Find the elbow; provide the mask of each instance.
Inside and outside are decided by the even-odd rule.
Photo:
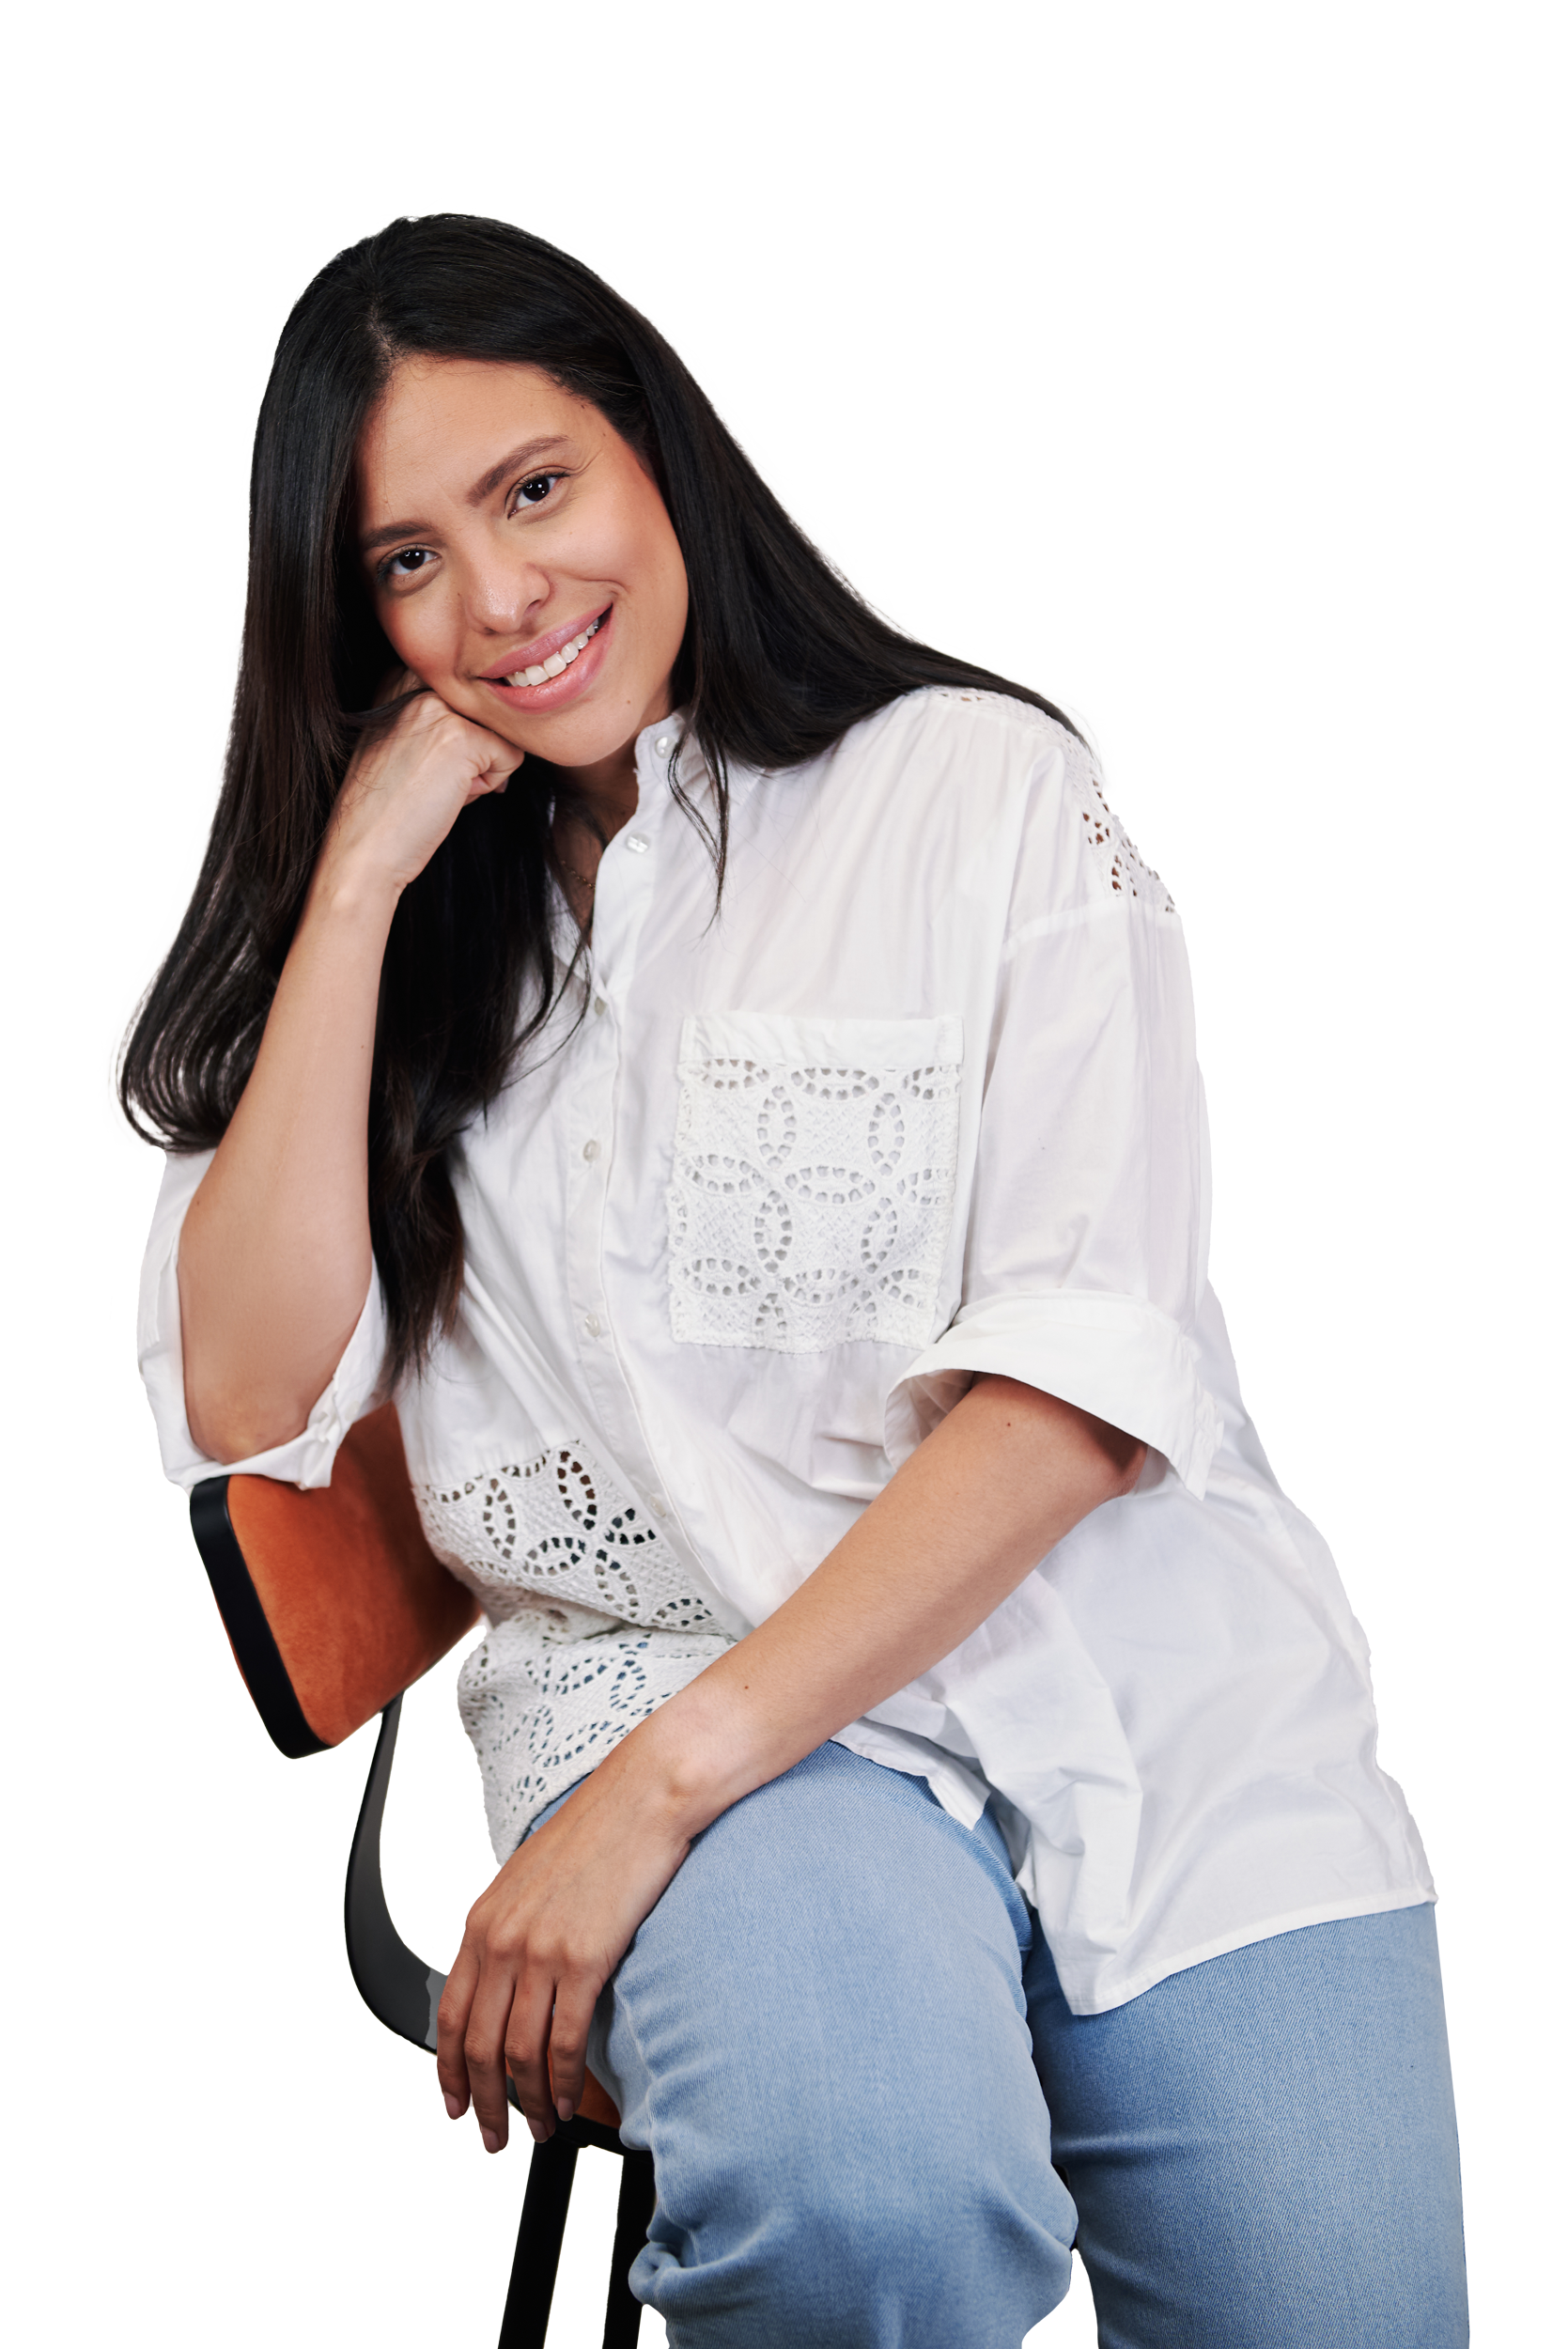
[[[1138,1486],[1149,1455],[1148,1442],[1063,1399],[1000,1375],[984,1373],[970,1392],[1006,1422],[1032,1431],[1034,1441],[1045,1445],[1068,1486],[1081,1501],[1080,1516],[1109,1501],[1130,1494]],[[970,1397],[964,1397],[960,1411],[970,1406]]]
[[[252,1457],[290,1441],[304,1432],[309,1413],[274,1405],[253,1392],[231,1395],[210,1393],[194,1386],[187,1378],[185,1395],[187,1423],[194,1445],[207,1459],[221,1465]]]
[[[1121,1430],[1107,1431],[1116,1439],[1116,1447],[1108,1459],[1110,1482],[1107,1499],[1126,1497],[1137,1487],[1148,1459],[1149,1447],[1145,1442],[1128,1437]]]
[[[1137,1487],[1148,1459],[1149,1448],[1147,1443],[1110,1423],[1081,1411],[1077,1414],[1091,1452],[1091,1478],[1099,1487],[1093,1506],[1128,1495]]]

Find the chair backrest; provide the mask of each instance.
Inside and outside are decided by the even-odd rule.
[[[257,1475],[237,1474],[207,1480],[191,1496],[192,1527],[241,1671],[271,1736],[293,1759],[338,1745],[427,1671],[478,1618],[477,1601],[447,1571],[426,1541],[410,1483],[396,1412],[389,1404],[354,1425],[338,1452],[330,1486],[309,1491]]]

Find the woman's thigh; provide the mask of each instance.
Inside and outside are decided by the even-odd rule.
[[[1093,2282],[1102,2349],[1458,2349],[1467,2339],[1457,2145],[1433,1913],[1427,1906],[1288,1932],[1188,1968],[1106,2015],[1076,2018],[1065,2006],[1042,1938],[1025,1968],[1038,2070],[1052,2117],[1054,2154],[1079,2207],[1079,2247]]]
[[[1051,2165],[1050,2125],[1032,2066],[1021,1981],[1031,1924],[989,1819],[971,1834],[948,1818],[922,1783],[829,1744],[728,1811],[704,1833],[631,1945],[599,2007],[589,2060],[620,2106],[626,2140],[654,2152],[658,2204],[632,2288],[661,2313],[676,2348],[1012,2349],[1067,2290],[1075,2214]]]

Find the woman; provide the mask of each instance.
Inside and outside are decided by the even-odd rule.
[[[474,1906],[440,2009],[438,2070],[448,2110],[505,2142],[507,2072],[536,2139],[573,2109],[589,2061],[656,2164],[660,2201],[632,2280],[679,2343],[1015,2343],[1065,2292],[1076,2233],[1108,2343],[1450,2343],[1465,2339],[1457,2169],[1427,1870],[1399,1792],[1378,1770],[1364,1644],[1319,1538],[1278,1491],[1244,1409],[1206,1268],[1206,1142],[1181,932],[1171,899],[1108,812],[1085,745],[1039,695],[907,641],[864,609],[787,521],[661,339],[578,263],[498,223],[404,220],[329,264],[286,327],[257,429],[250,599],[228,773],[196,895],[127,1052],[126,1107],[172,1149],[148,1257],[141,1350],[170,1473],[187,1484],[225,1464],[321,1485],[347,1426],[391,1390],[431,1543],[481,1596],[491,1625],[461,1679],[501,1872]]]

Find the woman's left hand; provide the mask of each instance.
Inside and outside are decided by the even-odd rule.
[[[522,1843],[473,1908],[438,2011],[437,2070],[450,2116],[459,2118],[471,2101],[488,2152],[501,2151],[508,2135],[507,2073],[536,2140],[542,2141],[574,2111],[582,2094],[588,2030],[598,1998],[634,1934],[683,1861],[690,1844],[658,1767],[657,1715],[615,1748],[551,1820]]]

